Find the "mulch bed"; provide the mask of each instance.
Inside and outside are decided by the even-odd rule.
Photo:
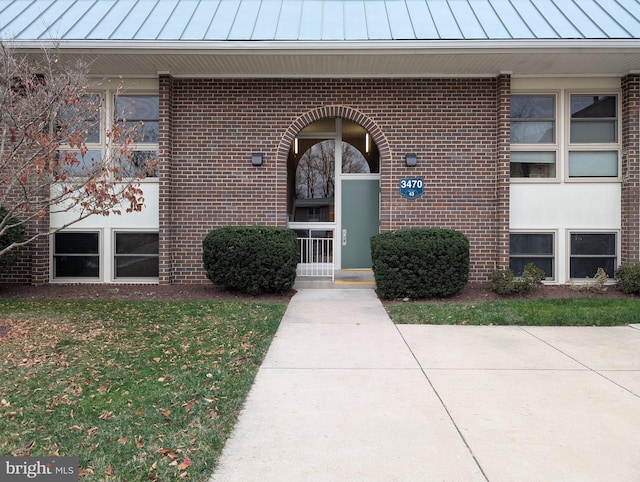
[[[134,301],[149,300],[172,301],[190,300],[199,301],[255,301],[288,302],[296,290],[283,294],[269,294],[254,296],[227,290],[207,283],[204,284],[154,285],[132,284],[52,284],[37,286],[18,284],[0,284],[0,299],[41,300],[109,300]],[[594,292],[579,290],[576,286],[562,285],[545,285],[525,295],[515,295],[509,299],[520,298],[526,299],[541,298],[628,297],[632,298],[635,296],[622,293],[614,286],[607,286],[604,291]],[[471,302],[504,299],[491,291],[489,283],[469,283],[458,295],[440,300],[427,300],[433,302]]]

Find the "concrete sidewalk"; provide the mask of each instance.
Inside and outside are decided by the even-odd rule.
[[[212,481],[591,481],[640,481],[640,329],[629,327],[601,328],[547,327],[498,327],[393,325],[373,290],[308,289],[299,291],[291,301],[281,325],[265,359]]]

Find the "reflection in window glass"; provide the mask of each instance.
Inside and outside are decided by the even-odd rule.
[[[158,233],[145,233],[119,232],[115,234],[115,278],[122,278],[129,277],[138,278],[157,278],[159,274],[159,237]]]
[[[515,95],[511,97],[511,142],[515,144],[522,143],[526,144],[555,143],[555,96],[551,95]]]
[[[556,176],[556,155],[555,151],[532,151],[528,152],[522,151],[512,151],[510,155],[510,174],[512,178],[552,178]]]
[[[613,278],[617,260],[616,253],[616,235],[613,233],[572,233],[570,236],[570,278],[593,278],[599,268],[603,268],[609,277]]]
[[[70,177],[86,177],[99,171],[102,167],[102,154],[101,150],[87,150],[84,156],[79,150],[60,150],[58,153],[58,170],[61,174],[65,174]]]
[[[617,109],[616,104],[617,100],[616,96],[598,95],[571,95],[571,111],[570,142],[574,144],[577,143],[613,143],[617,142]]]
[[[343,141],[342,166],[342,173],[370,173],[370,167],[366,159],[358,149],[351,145]]]
[[[140,143],[157,143],[159,139],[159,100],[158,96],[150,95],[120,95],[116,97],[116,113],[118,125],[122,127],[126,119],[127,129],[137,128],[136,141]]]
[[[54,235],[53,260],[54,278],[98,278],[100,258],[99,253],[99,233],[95,232],[59,232]]]
[[[99,94],[88,94],[82,97],[82,101],[65,107],[60,113],[57,128],[61,131],[63,141],[67,142],[78,133],[80,134],[85,143],[101,143],[100,131],[100,119],[101,99]]]
[[[303,154],[298,162],[295,179],[296,185],[294,212],[294,220],[298,222],[334,222],[335,168],[335,140],[323,140],[314,144]]]
[[[122,176],[135,178],[142,177],[158,177],[158,151],[139,151],[138,150],[129,152],[129,156],[125,159],[118,159],[118,163],[120,167]]]
[[[512,233],[510,236],[510,268],[516,276],[521,276],[527,263],[532,263],[543,270],[547,279],[554,279],[554,237],[552,233]]]

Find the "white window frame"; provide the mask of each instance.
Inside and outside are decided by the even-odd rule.
[[[615,235],[615,257],[614,270],[620,266],[620,253],[621,247],[620,230],[612,229],[567,229],[566,234],[566,267],[567,279],[576,283],[587,283],[593,281],[593,278],[576,278],[572,277],[571,268],[572,252],[572,236],[578,234],[586,234],[590,235],[605,234],[611,234]],[[600,256],[594,255],[590,256],[580,255],[576,255],[576,257],[581,257],[608,258],[611,256]],[[609,280],[613,281],[612,276]]]
[[[557,281],[558,277],[558,235],[557,230],[550,229],[532,230],[510,230],[509,235],[515,234],[526,235],[548,234],[552,235],[552,240],[553,252],[551,256],[553,265],[553,276],[544,278],[543,282],[553,283]],[[509,266],[511,263],[512,256],[511,251],[509,248]],[[538,257],[547,259],[550,256],[538,256]],[[529,256],[533,258],[537,256]]]
[[[104,234],[102,229],[88,228],[84,229],[78,228],[76,229],[66,229],[58,231],[50,236],[50,283],[57,283],[65,284],[72,283],[97,283],[102,282],[104,274],[103,266],[104,252],[103,241],[104,243]],[[98,233],[98,277],[55,277],[55,267],[56,247],[55,238],[56,234],[82,234],[85,233]]]
[[[510,182],[515,183],[555,183],[560,182],[561,174],[560,176],[562,161],[561,163],[560,134],[563,131],[558,127],[562,124],[561,97],[561,92],[552,90],[528,90],[524,91],[515,91],[511,92],[510,97],[519,96],[553,96],[554,100],[554,110],[555,114],[554,121],[554,142],[550,143],[510,143],[510,152],[553,152],[555,155],[555,176],[551,177],[510,177]]]
[[[616,90],[586,89],[572,90],[566,89],[564,103],[565,104],[564,129],[564,175],[565,182],[574,183],[596,182],[619,183],[621,179],[622,162],[621,157],[621,139],[622,135],[621,102],[621,92]],[[571,95],[581,95],[616,96],[616,142],[610,143],[572,143],[570,138],[571,120]],[[617,176],[570,177],[569,167],[569,158],[571,152],[616,152],[617,156]]]
[[[100,104],[99,115],[99,142],[85,142],[88,151],[100,151],[101,163],[107,154],[106,145],[106,132],[107,130],[105,125],[107,108],[106,106],[107,98],[105,91],[89,90],[84,94],[87,96],[98,96]],[[78,151],[78,148],[72,148],[67,144],[61,144],[58,148],[58,152],[69,152]],[[81,178],[85,176],[78,176],[70,175],[71,178]]]
[[[112,273],[111,277],[113,282],[121,283],[144,282],[148,283],[151,282],[158,282],[159,277],[117,277],[116,263],[117,251],[116,236],[118,233],[141,234],[158,234],[158,241],[160,241],[159,236],[159,230],[150,229],[114,228],[111,232],[111,273]],[[158,255],[157,253],[158,264],[160,261],[160,249],[158,245]]]
[[[157,91],[126,89],[125,91],[119,92],[112,90],[108,90],[109,106],[110,106],[108,116],[112,123],[116,124],[118,120],[118,112],[116,112],[116,97],[121,96],[140,96],[159,97],[159,91]],[[130,145],[130,151],[155,151],[159,158],[159,139],[158,142],[153,143],[147,142],[132,142]],[[158,167],[158,174],[155,176],[148,176],[140,179],[141,182],[159,182],[159,165]],[[160,115],[158,115],[158,120],[159,122]]]

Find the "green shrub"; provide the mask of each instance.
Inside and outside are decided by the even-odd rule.
[[[24,241],[25,236],[24,227],[17,218],[11,216],[7,224],[8,225],[16,225],[5,232],[0,238],[0,250],[2,250],[14,243],[19,243]],[[0,272],[7,272],[17,261],[21,252],[20,248],[15,248],[0,256]],[[0,207],[0,219],[4,219],[8,215],[8,211],[5,207]]]
[[[510,269],[502,269],[493,271],[490,276],[491,287],[493,291],[500,295],[508,295],[518,293],[527,293],[539,286],[545,277],[545,272],[532,263],[525,264],[525,266],[521,277],[516,278]]]
[[[619,266],[616,270],[614,275],[620,289],[623,293],[632,294],[636,294],[640,293],[640,263],[636,263],[634,264],[624,264]]]
[[[430,228],[418,228],[388,232],[376,235],[371,238],[371,252],[375,279],[379,296],[384,299],[391,299],[408,297],[414,299],[452,296],[461,291],[468,281],[469,265],[469,242],[463,234],[454,230]]]
[[[291,289],[295,281],[298,256],[297,236],[294,231],[282,228],[263,226],[230,226],[211,231],[203,240],[203,262],[208,278],[215,284],[254,295],[262,293],[284,293]]]

